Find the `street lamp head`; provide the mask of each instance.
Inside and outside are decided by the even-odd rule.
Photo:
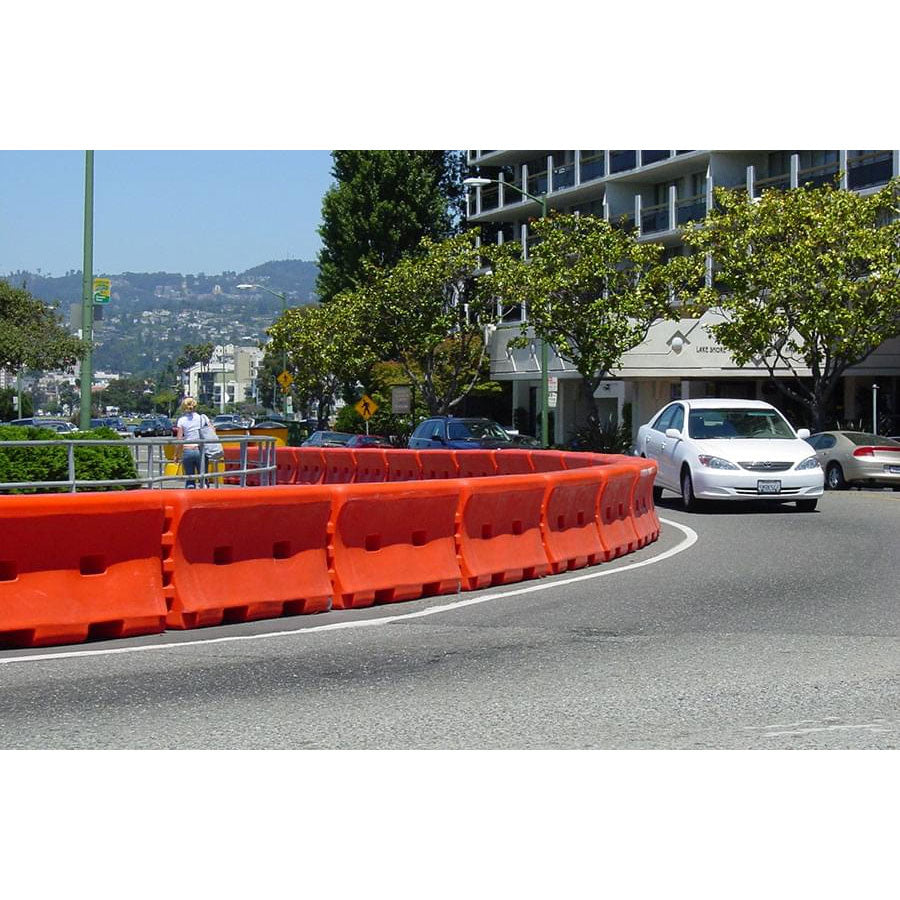
[[[467,186],[485,186],[491,184],[495,180],[485,177],[471,177],[464,179],[462,183]]]
[[[236,284],[237,289],[245,290],[250,289],[255,289],[260,286],[253,284]]]

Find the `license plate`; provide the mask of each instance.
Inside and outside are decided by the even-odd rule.
[[[777,494],[781,492],[781,480],[758,480],[757,485],[758,494]]]
[[[900,475],[900,466],[888,465],[890,466],[885,466],[886,471],[891,474],[895,474]]]

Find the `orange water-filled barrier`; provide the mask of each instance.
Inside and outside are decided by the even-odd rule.
[[[645,546],[649,543],[658,539],[660,530],[660,525],[653,501],[652,491],[657,469],[657,465],[654,461],[642,460],[643,465],[638,474],[633,491],[632,505],[634,525],[639,547]]]
[[[332,508],[332,491],[325,487],[303,485],[262,487],[225,491],[181,491],[165,493],[168,529],[162,539],[166,597],[169,608],[167,622],[169,628],[187,628],[327,610],[331,606],[332,585],[329,577],[327,553],[328,529]]]
[[[388,467],[383,450],[378,448],[360,448],[352,451],[354,459],[355,473],[353,480],[356,483],[364,483],[383,482],[388,480]]]
[[[113,638],[164,631],[166,611],[159,560],[159,540],[164,519],[163,491],[141,490],[132,492],[0,496],[0,646],[35,646],[80,642],[90,638]]]
[[[607,477],[599,498],[599,513],[600,535],[607,560],[636,550],[638,540],[634,525],[632,507],[632,493],[638,469],[635,465],[628,465],[620,463],[602,467]]]
[[[334,607],[348,608],[411,599],[425,595],[457,592],[461,579],[455,544],[455,518],[460,499],[460,481],[439,484],[419,481],[406,483],[358,484],[334,487],[333,551]]]
[[[553,574],[602,562],[606,555],[598,518],[598,505],[600,494],[605,485],[607,477],[604,467],[583,467],[576,470],[544,476],[547,490],[544,519],[544,539]]]
[[[461,570],[465,589],[469,590],[543,576],[550,568],[541,533],[541,525],[545,488],[543,478],[532,475],[515,475],[502,478],[462,480],[458,536]]]

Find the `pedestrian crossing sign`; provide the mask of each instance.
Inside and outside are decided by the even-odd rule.
[[[372,398],[364,394],[355,405],[354,408],[357,412],[364,420],[368,421],[377,410],[378,406]]]

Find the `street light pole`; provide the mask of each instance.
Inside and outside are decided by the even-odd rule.
[[[276,292],[262,285],[256,284],[238,284],[237,288],[242,290],[253,289],[259,289],[267,292],[279,298],[282,303],[282,317],[284,317],[287,308],[286,305],[287,298],[283,292]],[[283,413],[286,420],[287,418],[287,391],[283,391]],[[287,360],[286,347],[283,348],[282,368],[282,372],[287,371]]]
[[[90,430],[93,371],[92,350],[93,332],[93,191],[94,151],[88,149],[85,153],[85,179],[82,307],[82,337],[85,342],[80,369],[80,407],[79,424],[82,431]]]
[[[541,444],[543,448],[547,448],[549,444],[549,356],[547,342],[542,339],[540,360],[541,372]],[[547,205],[547,194],[536,196],[513,184],[495,179],[484,177],[471,177],[463,180],[463,185],[474,186],[482,186],[492,183],[501,184],[506,188],[511,188],[523,196],[541,205],[541,219],[546,218],[548,210]]]

